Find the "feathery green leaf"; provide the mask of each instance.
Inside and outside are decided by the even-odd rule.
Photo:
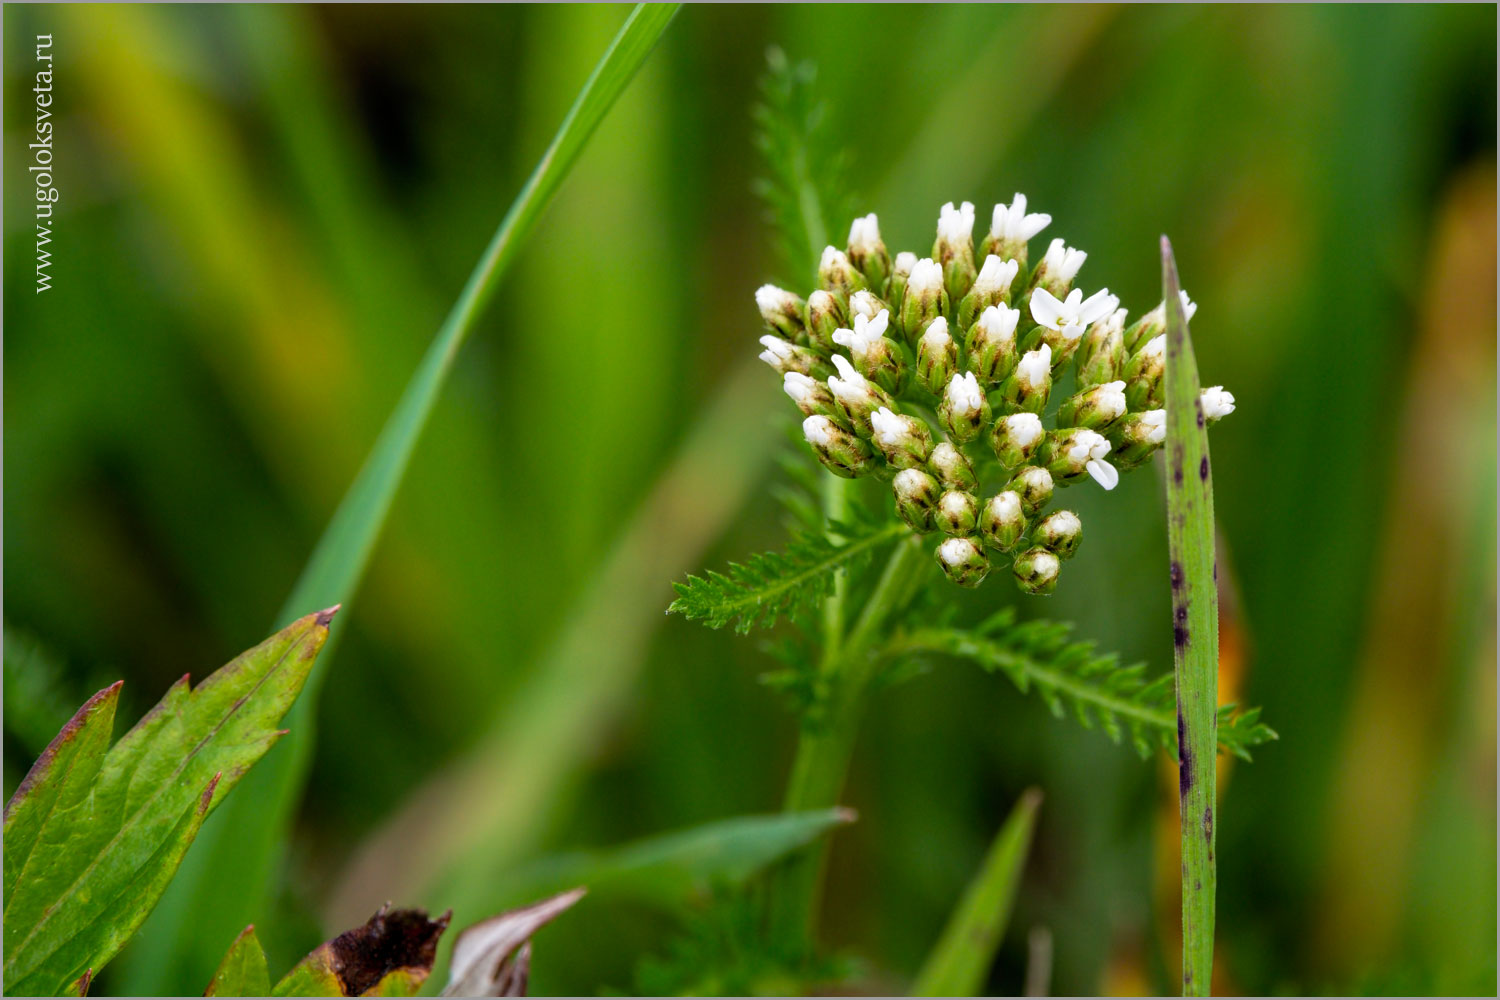
[[[1022,693],[1036,692],[1059,719],[1070,712],[1086,728],[1100,727],[1113,742],[1120,743],[1127,733],[1143,759],[1157,746],[1176,756],[1176,725],[1172,674],[1147,681],[1144,663],[1121,667],[1117,654],[1098,654],[1092,641],[1072,641],[1070,624],[1040,620],[1017,623],[1014,609],[1004,609],[975,629],[947,628],[919,628],[897,636],[887,647],[886,654],[897,658],[931,652],[971,660],[988,670],[1005,674]],[[1276,738],[1275,732],[1261,722],[1258,707],[1238,714],[1234,704],[1220,707],[1219,747],[1223,751],[1249,761],[1250,748]]]
[[[876,548],[910,530],[903,524],[890,522],[878,525],[838,525],[835,529],[843,541],[836,544],[821,534],[798,533],[783,552],[761,553],[742,564],[731,563],[727,574],[709,570],[704,577],[690,575],[686,582],[673,584],[679,596],[668,608],[668,612],[703,621],[713,628],[720,628],[738,619],[736,631],[744,635],[757,627],[771,627],[782,614],[796,620],[817,610],[817,603],[833,588],[836,571],[862,564]]]

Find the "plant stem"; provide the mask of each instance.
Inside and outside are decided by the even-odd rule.
[[[910,599],[911,586],[922,566],[920,540],[912,535],[897,542],[875,587],[836,657],[825,658],[823,672],[827,683],[825,711],[803,723],[784,803],[785,812],[798,812],[836,805],[842,792],[853,749],[864,698],[876,660],[869,652],[886,621]],[[772,939],[792,954],[804,956],[810,952],[820,900],[822,878],[829,846],[825,838],[792,856],[774,875],[770,888],[768,923]]]
[[[1166,306],[1167,354],[1165,369],[1168,527],[1176,676],[1182,878],[1182,995],[1205,996],[1211,992],[1216,884],[1215,845],[1218,637],[1214,512],[1208,448],[1195,358],[1180,297],[1180,285],[1169,242],[1162,237],[1164,299]]]

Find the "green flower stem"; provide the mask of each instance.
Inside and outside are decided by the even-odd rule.
[[[911,599],[913,585],[924,566],[921,540],[914,534],[899,541],[889,557],[880,578],[836,656],[824,660],[824,674],[827,683],[826,710],[803,724],[784,804],[785,812],[799,812],[838,805],[849,766],[865,695],[878,659],[871,651],[888,619]],[[820,901],[822,876],[826,864],[828,845],[825,839],[792,857],[777,872],[770,886],[769,915],[771,939],[793,954],[806,955],[810,950]]]

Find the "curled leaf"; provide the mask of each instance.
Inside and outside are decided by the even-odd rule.
[[[525,995],[530,959],[530,937],[540,928],[576,903],[587,891],[583,888],[576,888],[537,903],[492,917],[467,928],[457,938],[452,955],[450,981],[441,995],[503,997]]]

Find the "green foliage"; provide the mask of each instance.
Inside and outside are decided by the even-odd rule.
[[[218,967],[209,986],[205,991],[204,996],[262,997],[270,995],[271,987],[265,954],[252,926],[248,926],[235,940]]]
[[[5,727],[32,756],[39,755],[70,717],[78,697],[69,697],[61,665],[35,637],[22,633],[6,621],[3,633],[3,675],[6,698]]]
[[[807,812],[738,817],[653,836],[604,850],[570,852],[541,859],[507,872],[494,874],[497,897],[508,902],[534,898],[572,886],[586,885],[594,897],[621,896],[673,909],[694,895],[705,895],[715,887],[742,886],[776,860],[853,820],[853,813],[843,808]]]
[[[895,636],[886,648],[887,655],[898,658],[923,653],[938,653],[971,660],[988,670],[1005,674],[1023,694],[1035,691],[1058,718],[1071,712],[1086,729],[1097,725],[1117,744],[1128,731],[1134,746],[1144,759],[1156,745],[1176,756],[1176,725],[1171,674],[1147,682],[1144,663],[1121,667],[1116,654],[1098,654],[1092,642],[1071,640],[1071,624],[1041,620],[1017,622],[1014,610],[1006,608],[972,630],[953,627],[917,628]],[[1275,732],[1261,722],[1259,708],[1236,714],[1233,704],[1220,708],[1219,749],[1248,761],[1250,748],[1276,738]]]
[[[810,962],[777,946],[763,931],[764,913],[755,896],[737,892],[720,892],[706,908],[686,916],[680,933],[669,942],[664,955],[643,957],[636,965],[634,994],[644,996],[793,996],[802,994],[809,982],[825,986],[846,981],[851,973],[850,963],[836,958],[815,958]]]
[[[980,871],[974,878],[927,959],[911,991],[911,996],[984,996],[985,979],[1003,936],[1029,851],[1042,794],[1034,788],[1024,793],[998,832]]]
[[[839,225],[848,225],[853,200],[847,181],[847,154],[831,146],[830,111],[826,103],[815,96],[816,66],[810,60],[793,63],[782,49],[772,46],[767,52],[767,71],[760,81],[761,100],[752,111],[756,125],[755,143],[769,173],[755,182],[755,192],[765,201],[785,264],[792,275],[804,275],[815,262]]]
[[[391,413],[356,480],[349,487],[289,597],[287,608],[347,600],[356,592],[421,435],[429,421],[457,355],[552,198],[573,167],[591,135],[648,56],[676,13],[678,4],[640,4],[635,7],[576,98],[550,144],[506,214]],[[147,934],[159,956],[172,951],[175,959],[193,962],[191,951],[199,941],[246,923],[266,897],[309,762],[318,683],[316,679],[297,717],[293,737],[207,835]],[[170,973],[171,963],[159,960],[145,963],[154,978]],[[157,990],[171,987],[157,978]]]
[[[709,570],[704,577],[689,575],[686,582],[673,584],[679,596],[667,609],[718,629],[737,620],[735,630],[743,635],[758,627],[771,627],[782,614],[796,620],[816,612],[818,602],[833,590],[837,571],[861,567],[877,547],[909,531],[902,523],[836,525],[831,528],[843,541],[836,543],[821,533],[798,532],[783,552],[758,553],[742,564],[731,563],[727,574]]]
[[[275,728],[298,695],[326,638],[332,610],[305,616],[227,664],[193,690],[185,676],[113,748],[109,747],[120,683],[101,691],[84,705],[41,756],[6,807],[4,817],[4,984],[7,994],[55,994],[107,963],[136,930],[160,897],[207,814],[283,733]]]
[[[1182,883],[1182,995],[1210,995],[1217,879],[1215,860],[1216,761],[1219,649],[1216,532],[1209,451],[1198,372],[1170,241],[1161,237],[1163,298],[1166,308],[1166,442],[1167,518],[1173,617],[1176,719],[1179,735]]]

